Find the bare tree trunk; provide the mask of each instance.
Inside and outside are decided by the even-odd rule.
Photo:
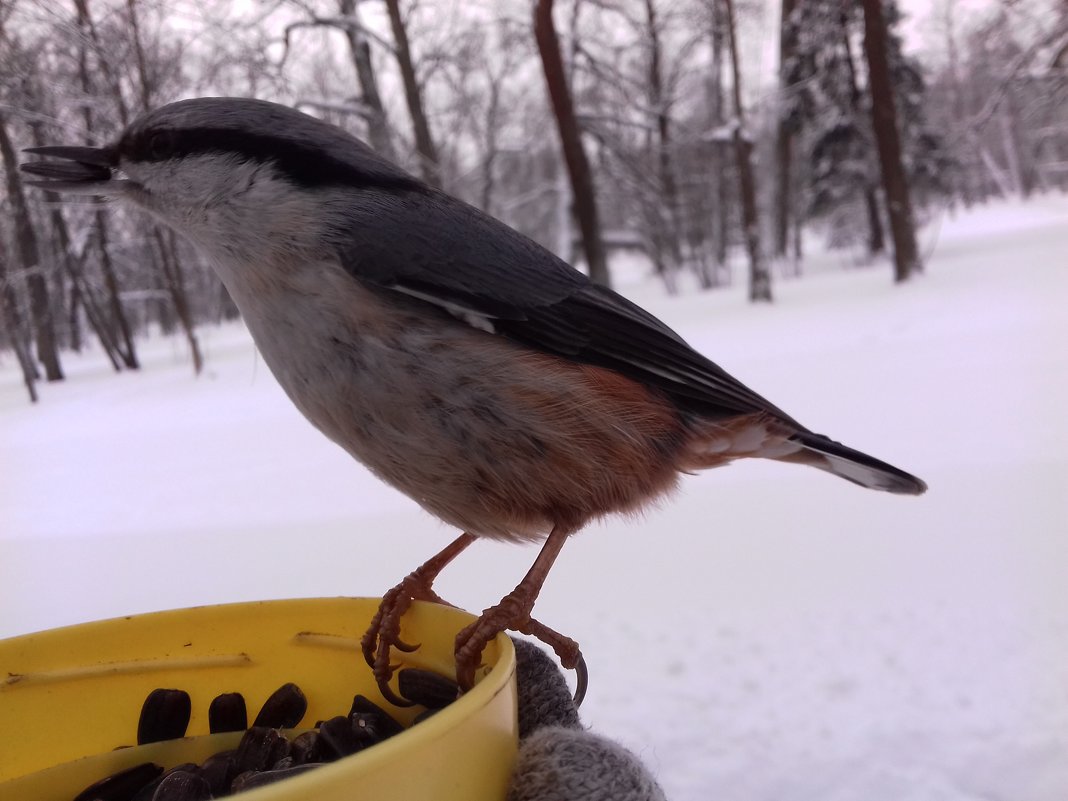
[[[6,118],[0,113],[0,152],[4,166],[10,211],[14,221],[16,249],[24,271],[30,298],[30,310],[33,323],[37,357],[44,367],[46,380],[52,381],[64,380],[60,361],[49,288],[40,259],[37,238],[30,215],[18,167],[18,158],[8,132]]]
[[[79,71],[82,88],[88,98],[94,95],[89,77],[88,56],[88,46],[91,41],[97,57],[98,66],[115,100],[121,125],[125,127],[129,124],[130,116],[122,91],[121,81],[112,68],[106,51],[100,44],[99,37],[88,6],[88,0],[73,0],[76,11],[76,21],[80,33],[79,50]],[[83,109],[87,119],[91,117],[87,103]],[[91,127],[87,130],[91,132]]]
[[[797,0],[782,0],[779,47],[780,67],[780,105],[776,139],[776,162],[777,184],[775,203],[775,232],[772,250],[776,258],[786,259],[788,250],[789,231],[794,205],[792,201],[792,182],[793,128],[783,114],[782,103],[790,90],[788,68],[796,47],[796,31],[791,19]]]
[[[865,209],[869,228],[868,247],[869,258],[883,252],[885,248],[885,234],[875,185],[867,182],[863,189]],[[861,100],[862,96],[853,55],[847,14],[844,8],[839,16],[841,33],[850,81],[850,107],[859,123],[861,115]]]
[[[58,203],[50,204],[49,216],[59,263],[71,283],[71,297],[69,313],[71,340],[71,346],[76,351],[81,351],[81,337],[78,310],[79,305],[84,310],[86,317],[116,371],[121,371],[120,353],[95,295],[76,266],[68,226]],[[35,122],[30,124],[35,146],[43,146],[46,140],[41,122]],[[48,201],[58,200],[59,196],[49,192],[46,196]]]
[[[869,256],[884,252],[885,247],[884,229],[882,222],[876,193],[874,187],[866,186],[864,192],[864,200],[869,230],[868,249]]]
[[[794,206],[793,219],[795,220],[795,224],[792,229],[793,234],[792,239],[794,271],[794,276],[799,276],[802,274],[803,250],[803,241],[801,220],[802,216],[800,207],[801,203],[800,193],[795,191],[793,200]]]
[[[370,45],[365,34],[361,30],[358,15],[357,0],[338,0],[341,15],[353,22],[344,28],[361,91],[361,99],[366,107],[366,119],[368,127],[368,138],[372,147],[381,155],[393,161],[397,160],[389,126],[379,91],[371,56]]]
[[[400,70],[407,104],[412,121],[415,145],[420,158],[420,172],[425,182],[436,187],[441,187],[441,177],[438,153],[431,134],[415,69],[412,59],[407,31],[400,11],[400,0],[386,0],[386,5],[390,20],[394,39],[396,56]]]
[[[534,31],[545,75],[549,95],[556,119],[563,152],[570,176],[576,214],[582,235],[583,245],[591,280],[606,286],[610,285],[606,254],[602,237],[591,170],[584,150],[560,51],[559,42],[552,18],[553,0],[538,0],[534,12]]]
[[[902,161],[900,139],[892,84],[890,79],[886,48],[886,27],[880,0],[863,0],[865,27],[864,45],[869,69],[869,83],[872,96],[872,114],[882,177],[894,247],[895,281],[902,282],[923,270],[917,246],[908,182]]]
[[[664,91],[661,62],[661,45],[656,10],[653,0],[645,0],[650,50],[648,73],[650,106],[655,114],[657,137],[656,144],[660,191],[663,201],[663,208],[658,225],[667,261],[663,268],[667,274],[664,278],[670,290],[677,291],[676,275],[682,262],[679,234],[679,206],[677,184],[671,154],[671,133],[667,99]]]
[[[25,338],[21,316],[19,312],[16,293],[8,277],[8,271],[4,248],[0,245],[0,318],[19,363],[25,385],[31,402],[36,403],[38,399],[36,384],[38,374]]]
[[[67,307],[67,329],[70,349],[79,355],[83,348],[83,335],[80,310],[82,306],[82,298],[80,286],[72,280],[70,286]],[[67,273],[69,277],[69,269]]]
[[[138,71],[141,106],[143,112],[151,109],[153,94],[153,87],[150,82],[136,7],[137,0],[127,0],[127,7]]]
[[[139,369],[139,362],[133,340],[131,327],[122,305],[118,281],[109,251],[109,231],[105,213],[98,209],[95,215],[95,230],[102,272],[104,277],[113,325],[117,327],[117,338],[122,340],[119,349],[124,365],[129,369]]]
[[[104,334],[104,320],[100,320],[99,336],[111,343],[127,369],[139,369],[139,363],[130,325],[121,301],[118,282],[108,249],[109,235],[107,217],[103,210],[97,209],[94,215],[95,238],[99,251],[101,269],[103,274],[111,320],[109,333]],[[97,63],[111,91],[123,126],[129,122],[129,111],[123,97],[121,83],[111,68],[100,42],[88,6],[88,0],[73,0],[75,6],[79,31],[79,56],[78,60],[79,80],[83,94],[87,97],[95,96],[88,59],[88,50],[91,43],[97,56]],[[87,142],[93,143],[95,127],[91,104],[87,103],[81,105]]]
[[[185,284],[184,271],[178,252],[175,234],[169,230],[164,234],[159,226],[153,226],[152,233],[158,249],[158,254],[166,288],[189,345],[195,374],[199,375],[203,368],[203,359],[196,333]],[[144,111],[150,110],[153,103],[154,89],[148,70],[136,9],[136,0],[127,0],[127,4],[136,56],[142,105]]]
[[[1030,196],[1032,188],[1031,183],[1027,179],[1023,168],[1019,141],[1014,128],[1014,116],[1010,108],[1011,104],[1011,95],[1007,95],[997,111],[999,133],[1001,137],[1007,171],[1015,193],[1019,195],[1022,199],[1026,199]]]
[[[966,119],[966,114],[956,33],[956,20],[957,10],[955,0],[944,0],[942,18],[945,36],[945,49],[947,57],[948,80],[947,85],[951,96],[950,102],[955,120],[962,121]],[[957,172],[957,176],[953,179],[957,186],[950,199],[952,205],[958,197],[966,208],[970,208],[976,200],[975,184],[976,176],[973,174],[979,170],[971,165]]]
[[[712,216],[713,239],[715,251],[716,285],[720,283],[720,273],[726,270],[729,226],[728,221],[729,200],[727,174],[727,161],[724,144],[717,140],[714,144],[711,169],[715,185],[714,189],[715,205]],[[724,27],[722,0],[711,0],[711,44],[712,48],[711,105],[712,122],[717,128],[726,124],[726,117],[723,85]]]
[[[772,302],[771,276],[762,250],[756,196],[755,179],[751,163],[752,145],[745,130],[744,113],[741,99],[740,74],[733,0],[724,0],[733,78],[734,111],[735,115],[734,138],[735,152],[739,175],[744,235],[750,263],[749,300],[753,302]]]
[[[480,197],[480,208],[488,214],[493,214],[494,195],[496,187],[495,173],[497,158],[499,153],[498,138],[500,132],[497,122],[500,109],[501,89],[499,80],[490,75],[488,104],[486,112],[486,120],[484,132],[484,141],[485,155],[482,161],[481,170],[482,175]]]
[[[195,331],[195,326],[192,315],[184,280],[184,274],[178,257],[176,236],[169,228],[165,235],[158,226],[153,231],[153,237],[157,247],[160,264],[167,290],[180,323],[189,345],[195,374],[199,375],[203,368],[203,357]]]
[[[78,305],[83,308],[90,326],[98,338],[113,367],[117,372],[121,370],[120,352],[105,321],[105,317],[91,291],[73,263],[69,233],[64,218],[58,208],[53,208],[51,212],[51,221],[58,245],[62,252],[59,259],[71,281],[72,293],[70,316],[72,332],[78,330],[75,319]]]

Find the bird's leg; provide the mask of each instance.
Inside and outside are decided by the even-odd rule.
[[[401,618],[411,605],[413,600],[422,600],[452,606],[432,590],[432,584],[442,570],[464,550],[476,540],[476,536],[465,532],[441,551],[411,573],[396,586],[387,592],[361,641],[361,646],[366,662],[372,667],[380,690],[385,698],[397,706],[406,706],[411,704],[393,693],[388,684],[394,669],[390,662],[390,648],[395,647],[404,652],[414,652],[420,645],[405,643],[399,636]]]
[[[479,666],[481,654],[486,644],[502,631],[510,629],[535,636],[553,648],[565,668],[575,668],[581,661],[581,654],[577,643],[532,619],[530,613],[547,575],[571,531],[560,527],[554,527],[534,563],[519,585],[496,605],[485,610],[477,620],[459,632],[456,639],[457,682],[466,690],[473,686],[475,670]]]

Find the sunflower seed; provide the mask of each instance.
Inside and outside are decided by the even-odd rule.
[[[147,697],[142,707],[137,732],[137,742],[140,745],[184,737],[191,715],[191,702],[188,693],[182,690],[161,688],[152,691]]]
[[[209,732],[216,733],[243,731],[248,728],[246,705],[242,694],[234,692],[222,694],[215,697],[210,704],[208,713],[209,721]]]
[[[73,801],[129,801],[140,789],[154,780],[162,774],[164,770],[162,766],[146,762],[111,775],[87,787],[75,797]]]
[[[455,681],[439,674],[430,671],[414,668],[408,668],[398,671],[398,688],[401,695],[405,698],[416,703],[432,709],[442,709],[457,698],[459,694],[459,686]]]
[[[307,700],[303,693],[297,685],[292,683],[286,683],[277,689],[265,702],[253,723],[253,727],[288,728],[293,728],[297,726],[307,711]]]

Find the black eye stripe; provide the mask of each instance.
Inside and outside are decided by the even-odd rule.
[[[272,164],[293,183],[303,186],[351,185],[389,187],[422,190],[426,187],[418,180],[376,157],[359,153],[353,143],[352,158],[336,157],[282,136],[222,128],[175,129],[156,128],[125,137],[119,146],[120,156],[135,162],[156,162],[201,154],[229,154],[245,160]]]
[[[147,138],[146,149],[147,155],[153,160],[162,160],[170,158],[174,149],[173,138],[173,132],[166,129],[153,131]]]

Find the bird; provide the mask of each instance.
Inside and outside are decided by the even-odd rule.
[[[455,636],[456,676],[464,689],[473,686],[484,646],[504,629],[540,637],[585,684],[585,663],[577,643],[533,618],[533,605],[566,540],[596,518],[641,510],[673,490],[682,475],[752,457],[809,465],[868,488],[904,495],[921,495],[927,484],[903,470],[813,432],[733,377],[649,312],[581,272],[508,225],[405,171],[341,128],[281,104],[251,98],[203,97],[173,102],[142,114],[108,146],[47,146],[26,149],[41,158],[21,165],[38,189],[94,195],[135,206],[188,239],[208,259],[235,302],[264,361],[295,406],[317,428],[377,476],[462,534],[387,592],[360,646],[386,697],[402,702],[389,687],[394,649],[410,652],[419,646],[400,638],[400,619],[415,599],[446,603],[432,588],[441,570],[479,538],[543,543],[530,569],[514,589]]]

